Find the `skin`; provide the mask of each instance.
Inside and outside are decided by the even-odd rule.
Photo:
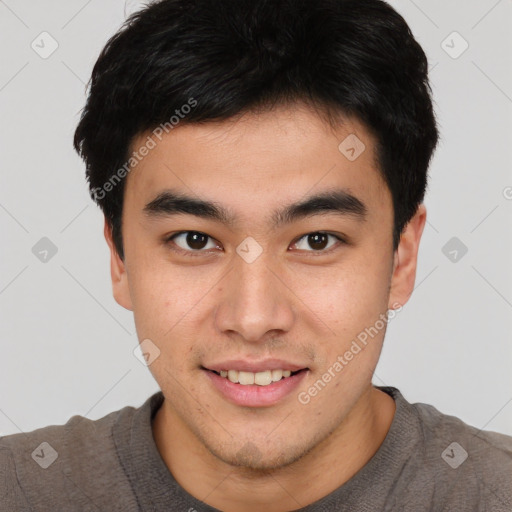
[[[117,303],[133,311],[139,340],[150,339],[161,352],[149,368],[166,397],[153,422],[154,439],[163,460],[181,486],[198,499],[224,511],[283,511],[297,509],[320,499],[350,479],[375,454],[387,434],[396,409],[393,399],[370,383],[381,352],[385,327],[307,404],[299,403],[298,392],[306,391],[346,352],[357,335],[374,324],[381,314],[406,303],[414,287],[418,249],[427,213],[422,204],[403,232],[398,250],[392,248],[393,211],[391,195],[375,165],[373,137],[357,119],[346,119],[334,129],[314,111],[300,104],[262,113],[249,113],[235,120],[203,124],[179,125],[161,140],[127,177],[122,218],[125,258],[123,262],[114,249],[109,225],[105,223],[105,236],[110,248],[113,291]],[[200,365],[230,359],[259,360],[274,357],[294,362],[310,369],[298,389],[271,407],[241,407],[226,400],[212,385]],[[349,215],[317,214],[274,229],[268,219],[274,210],[330,188],[346,188],[368,207],[364,222]],[[149,219],[142,208],[162,191],[169,188],[223,205],[237,216],[234,226],[185,214]],[[174,251],[165,237],[181,231],[198,231],[212,238],[195,258]],[[354,132],[367,148],[353,163],[337,149],[341,141]],[[250,265],[235,252],[238,245],[249,235],[262,247],[262,254]],[[304,235],[321,231],[345,236],[346,245],[329,236],[329,247],[316,252]],[[183,237],[175,241],[185,253],[193,251]],[[143,143],[147,133],[133,140],[132,149]]]

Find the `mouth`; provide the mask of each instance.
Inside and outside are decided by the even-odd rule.
[[[243,370],[225,367],[226,369],[217,368],[213,369],[202,366],[201,370],[216,390],[223,398],[236,405],[248,407],[268,407],[276,404],[292,394],[309,372],[309,368],[283,368],[277,367],[270,369],[258,369],[261,371],[248,371],[247,367]]]
[[[294,371],[289,370],[277,369],[255,372],[236,370],[223,370],[217,371],[208,369],[203,367],[204,370],[210,371],[216,374],[222,378],[228,379],[232,383],[246,386],[249,385],[268,386],[274,383],[298,374],[300,372],[309,370],[306,368]]]

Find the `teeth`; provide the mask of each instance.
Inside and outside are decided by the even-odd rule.
[[[255,374],[251,372],[239,371],[238,378],[239,383],[243,385],[250,385],[254,384],[255,380]]]
[[[272,373],[269,369],[268,371],[260,372],[254,374],[254,383],[258,385],[263,386],[270,384],[272,381]]]
[[[283,374],[283,370],[278,369],[276,370],[272,370],[272,380],[274,381],[278,381],[282,378]]]
[[[242,385],[251,385],[255,384],[261,386],[266,386],[274,382],[276,382],[284,378],[290,377],[292,371],[288,370],[277,369],[273,370],[269,370],[255,373],[251,372],[232,370],[220,370],[220,376],[226,378],[233,383],[238,383]]]

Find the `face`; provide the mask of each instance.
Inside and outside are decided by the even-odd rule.
[[[150,370],[163,392],[168,414],[196,437],[207,451],[226,463],[264,469],[284,466],[302,457],[338,428],[368,388],[380,353],[385,330],[385,312],[406,301],[412,284],[397,271],[398,253],[392,249],[393,211],[390,194],[375,164],[373,139],[361,123],[347,119],[334,130],[314,112],[304,107],[282,108],[271,112],[246,115],[236,121],[178,126],[165,135],[127,177],[122,220],[125,260],[121,261],[114,252],[108,229],[106,235],[111,247],[114,294],[119,304],[133,311],[139,340],[144,340],[151,359]],[[356,159],[358,147],[338,145],[353,133],[366,147]],[[133,141],[132,150],[142,146],[149,136],[145,133]]]

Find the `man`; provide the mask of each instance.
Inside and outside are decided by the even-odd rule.
[[[91,195],[105,213],[105,237],[110,249],[113,292],[117,303],[133,312],[142,352],[161,390],[137,409],[126,407],[94,422],[76,415],[65,424],[0,438],[2,510],[42,510],[351,511],[390,510],[503,511],[512,509],[512,437],[481,431],[428,405],[408,403],[397,388],[374,386],[371,381],[382,348],[387,322],[405,305],[414,287],[418,249],[426,217],[423,201],[429,164],[438,136],[428,85],[426,57],[403,20],[390,6],[378,0],[215,0],[162,0],[133,16],[107,44],[94,67],[88,100],[75,134],[75,147],[85,160]]]

